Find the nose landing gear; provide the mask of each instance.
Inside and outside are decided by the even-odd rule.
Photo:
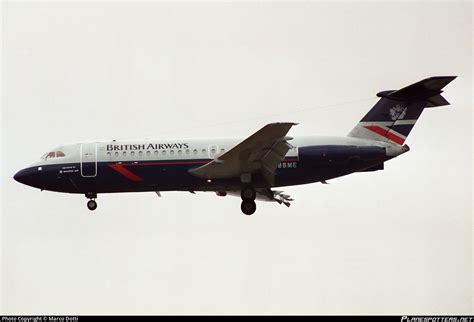
[[[97,204],[96,201],[91,199],[91,200],[88,201],[87,204],[88,209],[92,211],[96,209],[97,208]]]
[[[94,200],[97,198],[97,194],[95,193],[87,193],[85,194],[86,198],[90,199],[87,203],[87,208],[91,211],[95,210],[97,207],[97,202]]]
[[[256,193],[255,189],[250,185],[246,185],[242,187],[241,192],[242,203],[241,204],[241,211],[246,215],[252,215],[256,210],[256,202],[255,204]]]

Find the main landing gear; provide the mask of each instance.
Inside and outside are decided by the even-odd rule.
[[[242,187],[241,192],[242,203],[241,204],[241,211],[246,215],[252,215],[256,210],[256,202],[255,204],[256,193],[255,189],[250,185],[246,185]]]
[[[95,193],[86,193],[85,196],[90,199],[87,203],[87,208],[91,211],[95,210],[97,207],[97,202],[94,200],[97,198],[97,194]]]

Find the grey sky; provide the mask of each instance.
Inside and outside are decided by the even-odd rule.
[[[2,312],[11,314],[60,313],[96,314],[225,313],[297,313],[330,314],[369,313],[402,314],[439,314],[472,313],[472,3],[465,3],[238,3],[108,3],[46,3],[2,3],[2,283]],[[387,163],[384,171],[357,174],[329,181],[330,185],[314,184],[283,189],[296,199],[290,208],[270,203],[259,203],[257,213],[249,218],[240,213],[239,198],[220,198],[211,193],[163,193],[162,199],[151,193],[99,195],[97,211],[92,215],[87,209],[85,196],[43,192],[14,182],[13,173],[33,162],[52,147],[65,143],[130,138],[248,136],[270,121],[292,121],[301,123],[291,130],[291,135],[346,135],[376,101],[377,91],[398,88],[434,75],[459,75],[444,91],[452,106],[426,110],[407,140],[412,151]]]

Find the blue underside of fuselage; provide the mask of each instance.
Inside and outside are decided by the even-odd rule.
[[[101,193],[155,191],[226,191],[239,190],[241,186],[240,178],[213,179],[199,178],[189,173],[190,169],[201,166],[212,160],[206,159],[186,160],[162,160],[131,162],[102,162],[82,164],[78,163],[56,164],[42,166],[40,171],[37,166],[24,169],[15,175],[16,180],[39,189],[71,193]],[[330,149],[326,146],[324,150],[320,147],[307,147],[300,149],[299,157],[288,157],[280,163],[275,173],[275,187],[303,184],[322,181],[346,175],[354,172],[381,169],[383,162],[389,159],[382,148],[374,147],[362,148],[358,147]],[[257,174],[252,176],[252,184],[257,188],[269,188],[269,184]]]

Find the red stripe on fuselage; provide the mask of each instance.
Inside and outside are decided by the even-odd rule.
[[[402,145],[404,142],[406,140],[389,131],[378,126],[365,126],[363,127],[390,140],[396,143]]]
[[[127,169],[121,164],[109,164],[110,167],[121,174],[127,178],[132,181],[137,182],[143,181],[143,179],[136,175],[134,173]]]
[[[123,165],[130,166],[136,166],[155,165],[180,165],[195,164],[199,165],[202,164],[206,164],[211,161],[171,161],[167,162],[144,162],[128,163]]]

